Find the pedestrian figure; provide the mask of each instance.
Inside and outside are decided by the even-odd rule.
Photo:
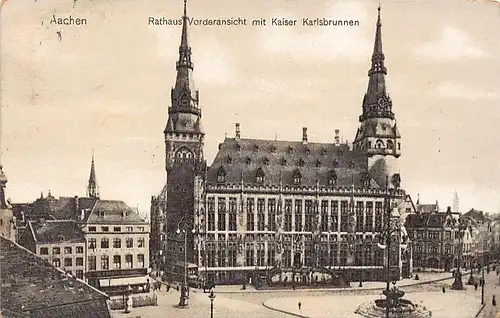
[[[492,305],[495,306],[496,306],[496,298],[494,294],[492,297]]]
[[[478,283],[476,282],[475,281],[474,286],[475,290],[479,289],[478,288]]]
[[[158,291],[161,291],[161,284],[162,286],[161,282],[157,282],[158,286]]]
[[[299,300],[298,305],[299,310],[301,310],[301,306],[302,306],[301,302]]]
[[[445,287],[443,285],[442,289],[442,293],[445,293]]]

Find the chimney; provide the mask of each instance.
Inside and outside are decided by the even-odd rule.
[[[452,213],[451,207],[449,206],[448,205],[446,213],[447,212],[448,213]]]
[[[240,123],[236,123],[235,126],[235,137],[236,139],[240,139]]]
[[[78,214],[79,210],[80,212],[79,204],[79,200],[78,196],[74,196],[75,204],[75,214]]]
[[[335,129],[335,145],[338,146],[340,145],[340,131],[339,129]]]
[[[302,129],[303,131],[302,142],[304,145],[308,143],[307,128],[308,127],[303,127]]]

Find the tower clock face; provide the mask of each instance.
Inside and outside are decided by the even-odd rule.
[[[391,105],[391,101],[386,97],[383,97],[378,100],[378,104],[382,110],[388,110]]]

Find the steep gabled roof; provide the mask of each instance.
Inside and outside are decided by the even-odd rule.
[[[63,242],[69,243],[86,242],[84,235],[77,222],[72,220],[48,220],[50,221],[36,222],[29,222],[30,228],[33,232],[34,238],[37,243],[44,244],[55,244]]]
[[[87,223],[112,223],[116,222],[131,223],[144,223],[146,222],[135,210],[128,206],[125,202],[116,200],[98,200],[95,206],[87,220]]]
[[[330,143],[309,143],[305,144],[301,142],[270,140],[226,138],[220,146],[217,154],[207,173],[207,184],[218,184],[217,175],[221,169],[226,172],[225,183],[236,184],[244,183],[249,184],[255,183],[257,171],[261,171],[265,174],[265,184],[275,184],[292,185],[294,172],[299,170],[302,176],[301,185],[315,186],[319,180],[319,186],[328,186],[328,181],[331,171],[335,171],[337,178],[336,186],[351,186],[353,182],[357,186],[361,186],[361,173],[366,170],[364,156],[350,150],[349,146],[345,144],[337,145]]]

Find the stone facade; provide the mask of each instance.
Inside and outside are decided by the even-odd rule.
[[[264,140],[241,138],[240,124],[236,124],[235,138],[225,137],[212,164],[208,168],[203,156],[204,134],[202,127],[199,93],[192,85],[193,66],[187,34],[187,17],[186,8],[184,13],[176,81],[171,93],[171,104],[165,132],[167,183],[161,195],[152,198],[151,214],[154,248],[163,250],[152,250],[153,261],[166,272],[172,272],[186,256],[188,262],[197,266],[199,278],[225,283],[247,281],[253,272],[313,268],[327,268],[331,272],[339,271],[351,279],[385,280],[384,251],[376,246],[379,241],[377,234],[385,228],[391,211],[401,215],[407,212],[407,195],[401,187],[401,178],[396,164],[401,152],[401,138],[393,111],[392,102],[385,86],[386,69],[382,49],[380,7],[369,77],[368,88],[363,100],[360,124],[353,144],[341,143],[338,129],[332,142],[318,143],[308,141],[307,128],[303,128],[301,141]],[[390,265],[396,279],[411,273],[411,256],[396,243]],[[183,233],[177,233],[181,229],[188,230],[185,243]]]

